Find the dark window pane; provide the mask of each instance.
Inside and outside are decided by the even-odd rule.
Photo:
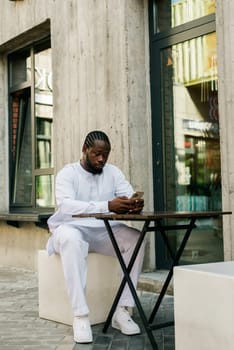
[[[18,85],[27,81],[30,81],[31,77],[31,63],[30,52],[28,49],[27,51],[21,52],[17,54],[11,55],[9,58],[9,75],[10,87],[12,87]]]
[[[22,92],[13,94],[12,99],[12,109],[13,127],[12,142],[13,164],[14,167],[13,172],[13,197],[12,199],[14,204],[31,204],[32,184],[32,155],[31,132],[31,120],[30,99],[29,90],[27,90]]]

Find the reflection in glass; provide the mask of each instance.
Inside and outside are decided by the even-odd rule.
[[[36,137],[37,143],[36,141],[37,146],[36,151],[36,168],[41,169],[46,168],[50,168],[51,166],[52,153],[51,146],[52,122],[50,119],[46,120],[45,118],[36,118]]]
[[[163,109],[165,152],[165,209],[183,211],[218,210],[222,209],[221,196],[221,175],[218,100],[218,92],[216,46],[216,34],[212,33],[208,35],[177,44],[162,51],[161,56],[162,67]],[[223,259],[222,225],[220,219],[211,219],[198,221],[198,227],[192,235],[183,257],[185,262],[198,262],[219,261]],[[176,246],[180,236],[176,234],[170,237]]]
[[[39,176],[36,176],[36,203],[37,207],[42,207],[40,208],[47,207],[53,207],[54,205],[54,195],[53,197],[54,189],[54,180],[53,175],[43,175]]]
[[[210,14],[215,13],[216,9],[216,0],[154,0],[154,7],[153,11],[154,21],[154,33],[158,33],[175,27],[186,23],[199,18],[206,16]]]
[[[213,13],[215,13],[216,1],[217,0],[171,0],[172,15],[171,16],[172,23],[172,27],[176,27],[177,26],[185,23]]]
[[[35,54],[35,106],[36,128],[36,168],[40,169],[43,168],[50,168],[53,166],[52,151],[52,126],[53,110],[52,87],[51,62],[51,49],[46,49]]]
[[[35,53],[35,70],[34,74],[35,80],[35,111],[36,141],[35,163],[37,169],[48,169],[53,167],[52,148],[52,132],[53,110],[52,83],[52,64],[51,49],[49,48]],[[54,204],[53,197],[54,199],[53,175],[41,175],[36,177],[36,203],[37,207],[52,207]]]

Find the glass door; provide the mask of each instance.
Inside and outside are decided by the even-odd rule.
[[[156,210],[183,211],[219,210],[222,206],[221,199],[221,177],[218,99],[217,58],[216,52],[215,13],[215,1],[193,0],[151,0],[150,4],[151,74],[151,86],[153,143],[154,194]],[[181,260],[181,264],[189,264],[210,262],[223,260],[223,240],[221,219],[199,220],[191,236]],[[159,236],[156,234],[156,268],[166,268],[170,259]],[[174,252],[182,237],[182,232],[170,232],[169,237]]]
[[[217,65],[216,48],[216,33],[211,33],[173,45],[160,51],[161,61],[162,100],[164,143],[164,182],[165,210],[194,211],[220,210],[222,206],[221,201],[221,179],[218,98]],[[219,219],[200,220],[189,242],[182,258],[183,263],[199,263],[223,260],[223,247],[221,223]],[[180,239],[178,232],[170,235],[172,245],[176,248]]]

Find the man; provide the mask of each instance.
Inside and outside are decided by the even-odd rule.
[[[138,213],[143,209],[144,201],[140,199],[136,200],[130,198],[134,192],[132,187],[118,168],[113,165],[107,163],[111,147],[108,136],[101,131],[92,131],[86,136],[82,150],[82,158],[79,162],[67,165],[59,172],[56,178],[56,198],[58,209],[48,221],[49,228],[52,233],[47,245],[48,254],[56,253],[60,254],[67,288],[74,315],[73,327],[74,339],[77,343],[87,343],[92,342],[92,332],[88,316],[89,311],[85,296],[86,278],[87,271],[86,260],[89,251],[93,251],[108,255],[115,255],[111,242],[103,222],[94,218],[74,218],[73,214],[114,212],[118,213]],[[112,327],[118,329],[124,334],[131,335],[140,333],[139,326],[131,319],[126,307],[134,307],[134,301],[127,284],[112,319]],[[125,262],[128,264],[139,235],[138,231],[118,222],[113,222],[111,225]],[[143,245],[132,269],[131,276],[135,287],[141,270],[144,252]]]

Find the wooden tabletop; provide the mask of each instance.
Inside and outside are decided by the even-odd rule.
[[[229,215],[233,213],[230,211],[161,211],[157,212],[142,212],[138,214],[133,214],[129,213],[125,214],[105,213],[81,214],[73,215],[73,217],[85,218],[89,217],[93,217],[97,219],[108,220],[124,220],[137,221],[154,220],[166,218],[184,218],[188,219],[193,218],[205,218],[216,217],[229,214]]]

